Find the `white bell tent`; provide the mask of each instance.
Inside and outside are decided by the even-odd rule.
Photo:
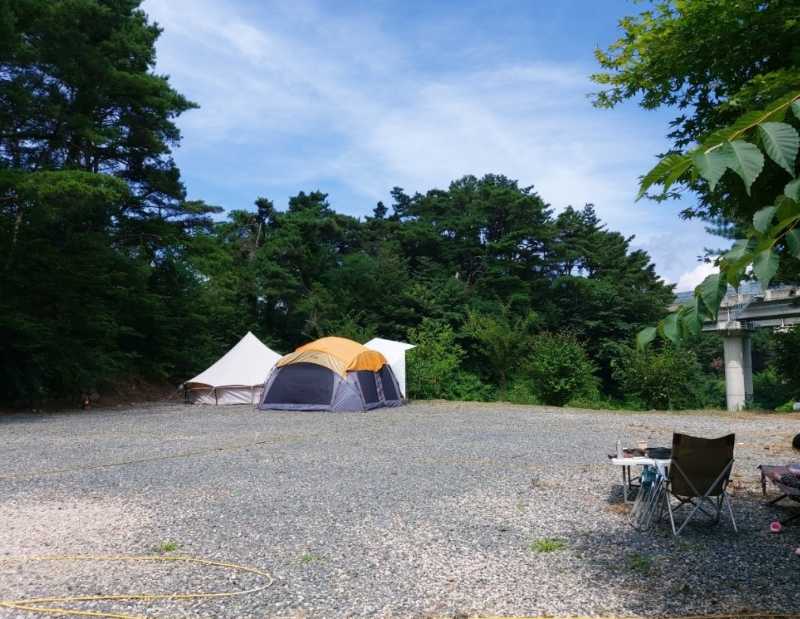
[[[415,348],[412,344],[380,338],[374,338],[364,344],[366,348],[382,353],[388,362],[393,372],[401,390],[401,397],[407,398],[406,389],[405,356],[407,350]]]
[[[222,357],[206,370],[183,385],[187,401],[194,403],[210,405],[257,404],[260,399],[265,379],[281,356],[266,346],[249,331],[241,340]]]

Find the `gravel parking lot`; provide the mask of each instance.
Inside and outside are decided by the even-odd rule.
[[[187,555],[256,567],[271,574],[275,582],[257,593],[219,599],[62,603],[57,606],[159,616],[290,617],[436,617],[506,615],[681,615],[756,610],[788,613],[797,610],[800,526],[770,535],[769,520],[794,508],[762,507],[756,465],[791,460],[790,440],[800,427],[796,416],[592,412],[492,404],[420,402],[402,408],[352,414],[263,412],[244,407],[210,408],[171,404],[46,415],[13,415],[0,418],[0,599],[103,594],[243,590],[268,584],[263,577],[208,565],[65,560],[28,562],[9,559],[23,555]],[[692,528],[676,542],[666,528],[644,535],[627,526],[617,470],[606,459],[618,437],[628,444],[644,438],[652,445],[669,445],[673,429],[703,436],[737,433],[734,506],[741,532],[734,534],[726,519],[715,529]],[[20,610],[0,610],[0,616],[32,616]]]

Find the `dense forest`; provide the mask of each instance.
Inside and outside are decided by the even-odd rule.
[[[173,90],[167,77],[154,74],[155,44],[160,32],[133,0],[0,1],[0,342],[0,402],[22,405],[97,391],[134,379],[179,383],[209,364],[250,329],[280,353],[325,334],[365,341],[375,335],[417,343],[409,362],[409,395],[596,406],[667,407],[721,406],[723,397],[719,341],[705,335],[677,348],[666,343],[642,352],[632,347],[636,331],[663,318],[675,295],[657,274],[646,253],[631,247],[632,239],[604,227],[592,206],[550,205],[532,189],[498,173],[456,179],[446,188],[411,194],[395,186],[390,204],[377,203],[369,217],[357,218],[337,212],[324,192],[300,191],[283,206],[256,195],[250,210],[232,210],[189,199],[171,152],[182,140],[175,119],[197,105]],[[763,335],[756,344],[760,383],[778,405],[786,394],[775,368],[789,355],[786,340]]]

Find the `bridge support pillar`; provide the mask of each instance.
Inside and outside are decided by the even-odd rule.
[[[752,399],[753,393],[751,347],[750,334],[745,331],[728,331],[723,334],[727,410],[732,411],[743,410]]]

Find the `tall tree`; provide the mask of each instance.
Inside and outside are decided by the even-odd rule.
[[[7,398],[28,397],[94,387],[98,381],[144,368],[160,376],[170,375],[187,355],[180,352],[195,341],[199,317],[182,307],[181,296],[194,294],[200,282],[184,266],[189,233],[201,232],[209,226],[208,214],[216,210],[200,202],[188,201],[170,150],[181,140],[173,119],[195,105],[171,88],[166,77],[154,74],[155,42],[160,32],[133,0],[5,0],[0,5],[0,268],[3,339],[14,347],[10,356],[2,359],[4,373],[18,372],[14,367],[28,368]]]

